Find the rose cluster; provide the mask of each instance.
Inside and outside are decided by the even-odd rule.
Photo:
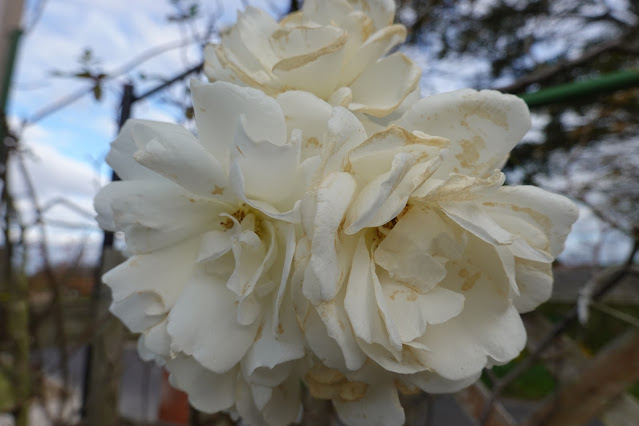
[[[192,406],[206,412],[228,411],[250,425],[287,425],[300,416],[302,386],[315,398],[331,400],[342,421],[350,425],[402,425],[405,419],[397,392],[454,392],[476,381],[484,367],[509,362],[522,351],[527,337],[520,316],[549,298],[552,286],[551,264],[561,250],[578,210],[568,199],[531,186],[504,186],[503,163],[530,126],[528,107],[519,98],[492,91],[461,90],[418,99],[420,69],[401,53],[387,54],[407,35],[403,26],[393,25],[394,0],[305,0],[302,10],[277,22],[260,10],[248,8],[216,46],[207,47],[205,73],[213,83],[191,82],[198,137],[178,125],[130,119],[112,145],[106,160],[122,179],[103,188],[94,201],[102,228],[123,232],[131,258],[103,276],[113,295],[112,312],[139,336],[140,356],[166,366],[173,385],[187,392]]]

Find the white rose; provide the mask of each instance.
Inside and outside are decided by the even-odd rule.
[[[113,299],[111,309],[132,331],[142,333],[139,343],[141,356],[167,365],[172,383],[188,392],[191,404],[203,411],[235,410],[253,424],[287,424],[295,420],[300,408],[299,383],[296,361],[305,355],[304,342],[291,305],[288,286],[299,225],[299,206],[307,181],[317,165],[312,160],[301,162],[301,137],[299,131],[288,132],[282,111],[276,101],[257,90],[222,82],[204,84],[193,81],[192,91],[198,138],[178,125],[130,119],[112,145],[107,161],[123,180],[104,187],[94,200],[99,222],[104,229],[123,232],[132,257],[105,275],[103,281],[111,287]]]
[[[392,24],[395,6],[393,0],[305,0],[301,11],[288,15],[279,24],[264,11],[250,7],[238,17],[237,23],[222,35],[219,45],[209,45],[205,52],[205,72],[212,81],[221,80],[258,88],[273,96],[289,90],[300,90],[310,92],[333,105],[343,106],[356,113],[366,126],[373,128],[396,118],[392,113],[399,108],[404,109],[418,97],[421,70],[409,59],[400,52],[385,56],[393,47],[404,41],[406,34],[405,26]]]
[[[528,108],[519,98],[490,91],[459,90],[418,100],[394,125],[369,137],[355,116],[344,108],[335,107],[322,140],[322,161],[312,188],[302,204],[302,221],[306,235],[297,244],[293,282],[294,302],[305,336],[319,366],[338,373],[334,381],[318,379],[311,369],[305,379],[316,396],[332,399],[340,418],[349,425],[400,425],[405,420],[396,391],[409,392],[417,388],[430,392],[453,392],[475,381],[484,367],[509,362],[523,350],[526,334],[519,313],[531,310],[550,296],[552,281],[551,263],[562,250],[566,236],[578,213],[575,205],[565,198],[530,186],[502,186],[505,177],[498,169],[530,126]],[[293,115],[287,119],[302,121]]]

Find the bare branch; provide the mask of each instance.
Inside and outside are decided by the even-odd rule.
[[[16,163],[21,174],[30,197],[32,201],[39,227],[40,233],[39,245],[43,262],[43,268],[52,293],[52,304],[57,335],[58,349],[60,353],[60,361],[59,365],[62,377],[63,385],[64,390],[68,388],[69,372],[69,366],[67,354],[67,340],[64,325],[60,285],[56,277],[49,257],[48,248],[48,241],[42,212],[37,197],[34,185],[21,153],[16,156]]]
[[[539,83],[543,83],[551,79],[559,74],[570,70],[577,67],[582,66],[602,55],[602,54],[622,49],[628,38],[628,33],[616,39],[606,41],[590,49],[578,58],[547,67],[531,73],[508,85],[496,88],[496,90],[508,93],[521,93],[530,85]]]
[[[198,42],[198,39],[190,39],[186,40],[180,40],[163,44],[149,49],[106,75],[101,81],[112,80],[130,71],[134,68],[151,59],[159,55],[174,49],[184,47],[194,42]],[[93,92],[95,85],[80,89],[46,106],[35,113],[29,118],[25,120],[23,127],[32,125],[48,116],[77,101],[86,95]]]

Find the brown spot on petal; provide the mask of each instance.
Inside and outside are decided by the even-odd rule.
[[[552,226],[551,220],[546,216],[530,208],[526,207],[522,207],[515,205],[511,205],[511,209],[515,212],[520,212],[528,214],[533,220],[546,229],[550,229]]]
[[[390,299],[393,300],[395,300],[396,296],[400,291],[401,290],[394,290],[392,294],[390,295]]]
[[[306,383],[308,387],[310,395],[314,398],[324,400],[332,400],[335,396],[336,390],[334,386],[324,384],[311,380],[307,378]]]
[[[258,329],[254,339],[254,342],[258,341],[261,337],[263,330],[263,324],[261,324]]]
[[[334,369],[329,368],[322,364],[315,364],[306,374],[304,378],[310,393],[314,397],[320,399],[334,399],[338,398],[344,401],[355,401],[364,397],[368,388],[368,384],[360,382],[350,381],[340,372]]]
[[[460,106],[460,110],[464,115],[463,120],[464,120],[472,116],[476,116],[489,121],[498,126],[508,131],[508,125],[506,113],[497,112],[492,109],[487,107],[485,103],[476,102],[474,103],[465,103]]]
[[[319,148],[321,145],[319,141],[316,137],[309,137],[306,141],[305,143],[306,147],[312,147]]]
[[[355,401],[360,399],[364,397],[368,388],[368,384],[360,382],[345,382],[340,388],[338,394],[341,399],[345,401]]]
[[[417,350],[411,346],[407,345],[403,345],[402,352],[404,362],[408,365],[412,363],[415,363],[421,366],[426,371],[432,371],[432,369],[423,362]]]
[[[464,279],[464,283],[462,284],[461,291],[467,291],[473,288],[476,283],[481,276],[481,272],[479,271],[471,275],[469,271],[464,268],[461,268],[458,273],[459,276]]]
[[[346,328],[345,325],[342,320],[338,320],[339,327],[343,330],[347,329]]]
[[[282,322],[280,322],[277,328],[277,333],[280,334],[280,335],[284,333],[284,329],[281,323]]]
[[[214,189],[211,192],[212,195],[223,195],[224,191],[224,188],[216,185],[214,185]]]
[[[306,376],[307,380],[311,380],[319,383],[326,384],[338,384],[346,380],[345,376],[337,370],[329,368],[322,364],[315,364],[308,372]]]
[[[421,389],[416,386],[407,384],[401,380],[395,379],[394,383],[399,392],[400,392],[404,395],[413,395],[421,392]]]
[[[472,140],[462,139],[460,143],[462,151],[455,156],[459,161],[462,167],[467,168],[472,168],[473,166],[477,166],[477,161],[479,160],[480,156],[479,152],[485,147],[485,143],[483,139],[479,136],[474,136]]]

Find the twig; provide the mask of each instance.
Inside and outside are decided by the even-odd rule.
[[[603,303],[599,302],[591,303],[592,307],[617,319],[625,322],[639,329],[639,319],[634,316],[613,308]]]
[[[53,270],[51,262],[48,253],[48,241],[42,213],[37,197],[36,191],[30,175],[27,169],[23,157],[17,154],[16,159],[17,164],[24,181],[25,185],[32,201],[39,227],[40,233],[39,245],[43,262],[43,268],[52,293],[52,299],[54,320],[57,331],[58,349],[60,353],[60,368],[62,376],[64,389],[68,389],[69,371],[68,358],[66,353],[67,345],[66,332],[65,334],[60,286]]]
[[[78,214],[93,221],[95,217],[94,213],[87,210],[75,203],[67,199],[60,197],[56,197],[51,199],[41,207],[43,213],[49,210],[58,205],[64,206]]]
[[[547,67],[527,75],[512,83],[495,89],[507,93],[518,93],[522,92],[530,85],[547,81],[561,73],[585,64],[603,54],[609,52],[620,49],[627,40],[629,33],[615,39],[606,41],[594,47],[587,50],[588,51],[578,58]]]
[[[105,76],[101,81],[106,81],[114,79],[130,71],[134,68],[151,59],[156,56],[176,48],[184,47],[199,40],[180,40],[176,42],[167,43],[162,45],[151,48],[113,71]],[[35,113],[23,123],[23,128],[34,124],[48,116],[77,101],[86,95],[93,92],[95,85],[80,89],[46,106]]]

